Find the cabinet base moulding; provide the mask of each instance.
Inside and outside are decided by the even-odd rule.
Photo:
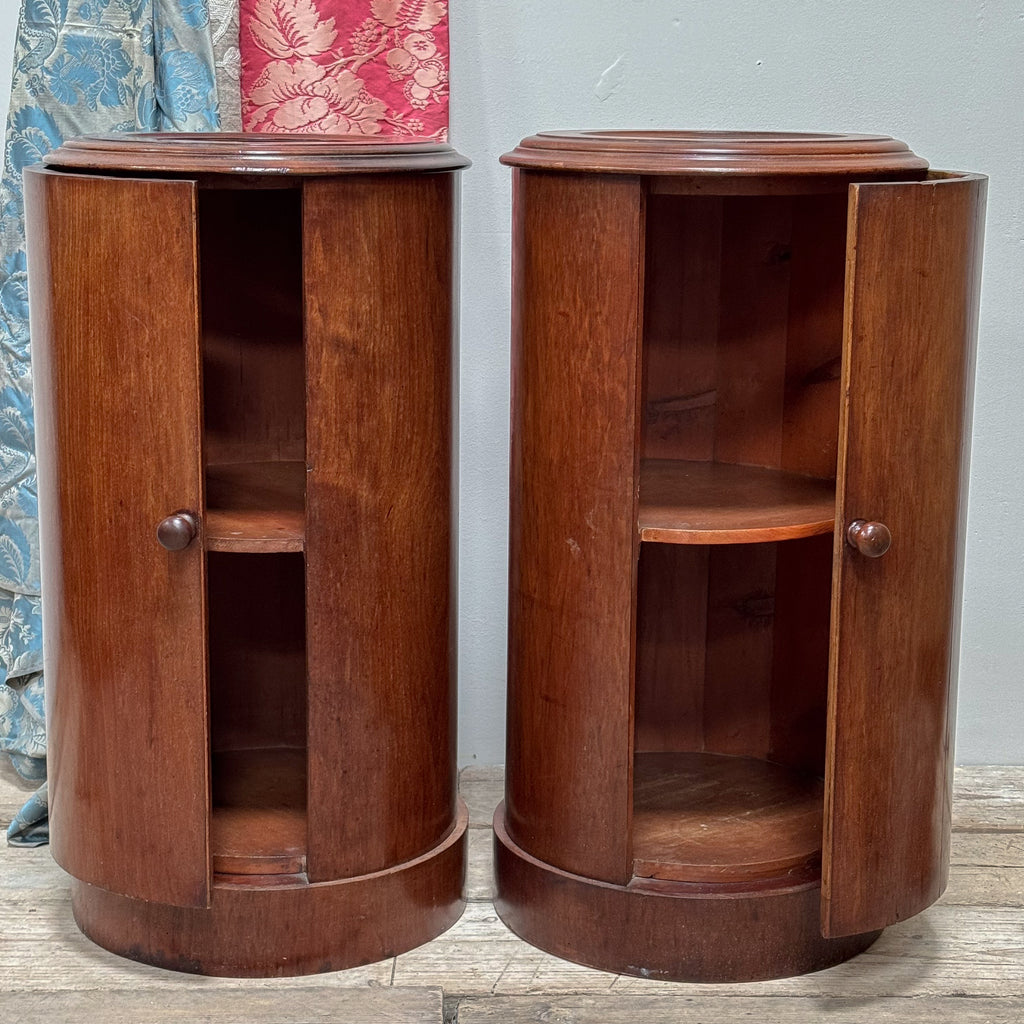
[[[122,896],[72,879],[72,907],[78,927],[94,942],[120,956],[171,970],[221,977],[285,977],[345,969],[376,962],[410,950],[438,936],[456,922],[464,910],[463,888],[468,814],[461,800],[455,825],[441,843],[415,859],[380,872],[332,882],[296,885],[214,884],[209,908],[175,907]]]
[[[734,982],[767,980],[811,972],[834,966],[864,951],[880,936],[881,930],[826,940],[820,931],[821,879],[746,886],[694,886],[638,880],[626,887],[576,875],[532,857],[507,836],[502,803],[494,817],[498,915],[510,929],[530,944],[565,959],[602,970],[658,980],[692,982]]]

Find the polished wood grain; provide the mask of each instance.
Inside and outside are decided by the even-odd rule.
[[[642,299],[643,197],[638,179],[607,176],[519,174],[516,181],[513,220],[512,432],[510,534],[507,826],[514,840],[537,857],[578,873],[624,883],[632,874],[628,837],[631,790],[635,577],[639,541],[636,529],[640,372],[639,317]]]
[[[307,520],[306,524],[309,784],[309,877],[317,882],[382,870],[434,846],[451,829],[455,811],[455,729],[452,504],[453,175],[382,176],[306,182],[303,195],[307,373]]]
[[[77,924],[94,942],[120,955],[172,970],[226,977],[279,977],[321,973],[371,963],[417,947],[456,923],[465,906],[462,889],[465,872],[466,807],[460,800],[451,829],[439,842],[418,857],[373,874],[314,885],[292,876],[251,877],[247,885],[243,875],[213,887],[210,908],[201,910],[133,900],[72,879],[71,901]]]
[[[733,544],[786,540],[832,532],[835,520],[834,482],[775,470],[713,462],[646,459],[641,466],[639,525],[641,541],[686,544]]]
[[[225,552],[295,552],[303,550],[305,529],[304,493],[306,470],[304,461],[287,461],[208,464],[206,476],[207,510],[204,537],[207,550]]]
[[[531,856],[511,839],[504,826],[503,808],[499,806],[494,822],[497,889],[495,906],[504,923],[532,944],[567,959],[603,970],[655,980],[719,982],[760,980],[819,970],[850,958],[873,944],[879,932],[834,939],[822,938],[819,927],[820,888],[818,882],[797,872],[783,884],[768,885],[762,881],[712,885],[637,879],[628,885],[615,885],[566,872]]]
[[[910,916],[932,903],[944,889],[948,867],[950,783],[955,679],[951,627],[962,547],[961,514],[966,395],[970,388],[976,319],[985,179],[964,174],[917,184],[855,185],[851,189],[842,416],[833,597],[822,922],[826,934],[839,935],[883,926]],[[882,520],[891,532],[892,546],[881,558],[866,558],[846,543],[844,525],[855,519]]]
[[[723,199],[689,196],[648,198],[652,213],[648,232],[644,335],[644,455],[649,458],[671,458],[761,465],[834,480],[837,445],[846,215],[845,196]]]
[[[749,198],[657,195],[650,201],[660,220],[649,229],[645,335],[645,467],[663,466],[666,497],[686,509],[686,521],[673,523],[669,503],[662,525],[687,527],[677,534],[647,530],[648,496],[656,494],[642,479],[640,523],[644,539],[706,543],[766,542],[831,533],[834,522],[834,484],[838,421],[838,361],[842,338],[841,304],[845,249],[845,205],[834,196],[796,195]],[[645,639],[636,684],[637,741],[650,725],[657,750],[674,734],[684,749],[708,749],[765,756],[778,732],[786,763],[803,763],[809,750],[823,748],[770,722],[778,714],[785,722],[823,723],[826,670],[818,657],[811,672],[804,651],[827,644],[827,620],[802,632],[800,606],[775,600],[779,553],[792,562],[789,548],[771,546],[737,558],[713,552],[705,570],[686,572],[663,589],[681,604],[658,612],[646,601],[641,626]],[[649,461],[652,454],[727,459],[732,464],[691,466],[673,489],[671,463]],[[705,639],[696,647],[689,608],[711,600]],[[675,669],[696,659],[705,662],[702,676]],[[648,641],[647,624],[659,622],[660,649]],[[787,672],[783,639],[801,669]],[[827,591],[829,563],[818,559],[815,564]]]
[[[720,181],[755,179],[762,195],[764,180],[774,185],[779,178],[816,188],[822,180],[832,183],[842,179],[869,180],[880,175],[907,180],[924,175],[928,164],[899,141],[883,135],[853,134],[626,129],[614,130],[543,132],[523,140],[516,149],[502,157],[502,162],[514,167],[575,172],[630,174],[695,178],[710,190]]]
[[[42,545],[52,851],[60,864],[81,880],[139,899],[203,908],[209,899],[209,804],[204,553],[199,539],[180,551],[168,552],[157,542],[156,525],[177,510],[201,511],[200,385],[195,187],[192,182],[70,176],[34,169],[25,174],[30,263]],[[153,246],[153,223],[160,224],[160,245]],[[125,211],[142,209],[147,217],[125,216]]]
[[[243,133],[141,133],[82,136],[68,140],[45,157],[46,167],[158,173],[205,174],[223,179],[219,183],[250,188],[295,186],[301,176],[330,176],[369,173],[424,172],[455,170],[469,166],[469,161],[447,145],[414,138],[390,137],[387,143],[363,136]]]
[[[707,598],[709,547],[704,545],[641,544],[637,581],[636,663],[634,693],[635,752],[654,751],[702,750],[704,746],[704,686],[708,611]]]
[[[835,480],[837,459],[846,256],[847,187],[839,194],[802,196],[792,201],[788,254],[788,300],[786,304],[785,376],[781,430],[780,469],[830,480]]]
[[[941,215],[903,198],[943,187],[944,171],[926,177],[926,163],[889,138],[641,131],[541,134],[504,159],[515,168],[508,797],[497,818],[498,914],[526,939],[577,962],[676,979],[756,978],[851,956],[890,921],[920,909],[940,891],[938,800],[948,756],[947,705],[913,701],[944,676],[951,621],[915,623],[917,606],[934,606],[955,583],[955,561],[930,560],[908,593],[879,598],[845,638],[836,559],[887,563],[901,542],[884,509],[837,507],[853,450],[858,467],[924,526],[931,504],[945,513],[938,535],[955,538],[963,522],[947,499],[956,492],[960,453],[941,439],[962,436],[962,415],[922,339],[901,350],[903,330],[939,334],[938,362],[965,351],[959,309],[977,282],[915,262],[924,222]],[[725,814],[709,840],[744,881],[682,881],[710,870],[700,858],[671,852],[694,835],[646,812],[645,771],[667,802],[696,800],[706,778],[677,785],[668,767],[660,790],[658,760],[706,764],[727,753],[735,764],[773,764],[782,777],[809,781],[783,834],[746,859]],[[834,866],[845,925],[822,936],[820,859],[825,793],[848,809],[864,782],[866,801],[825,856]],[[609,235],[620,218],[618,198],[640,174],[640,238],[611,244],[577,226],[598,218]],[[889,525],[893,548],[867,560],[844,539],[852,516]],[[885,194],[887,178],[899,200],[877,206],[891,222],[862,232],[845,196]],[[951,220],[925,248],[955,264],[974,227],[954,212]],[[867,303],[872,338],[851,344],[843,313],[848,297]],[[621,315],[637,252],[643,261],[642,323]],[[647,879],[623,877],[619,842],[629,831]],[[803,895],[782,901],[776,875],[799,874]],[[933,388],[931,399],[892,384],[890,362],[898,382],[917,363],[915,388]],[[762,791],[767,834],[786,817]],[[639,437],[636,428],[634,340],[640,338]],[[622,592],[624,565],[636,566],[634,606]],[[895,916],[857,914],[866,907],[906,903]],[[952,482],[952,492],[917,486],[920,474]],[[630,556],[619,533],[625,519],[637,529]],[[870,665],[872,684],[896,693],[880,702],[865,688]],[[847,660],[855,670],[852,690],[841,688]],[[909,846],[923,834],[924,846],[911,866]],[[941,405],[951,422],[930,429]],[[892,425],[879,413],[901,402]],[[700,912],[680,901],[700,896]],[[897,807],[909,824],[888,817]]]
[[[305,871],[306,829],[306,752],[304,748],[266,747],[215,752],[211,762],[214,782],[211,828],[211,854],[216,883],[218,874],[262,875],[267,874],[296,874]]]
[[[643,469],[640,522],[644,540],[766,543],[802,535],[830,534],[834,523],[834,478],[837,446],[846,206],[845,195],[792,195],[759,199],[660,194],[667,179],[655,178],[645,182],[650,192],[645,272]],[[642,554],[639,580],[638,649],[635,708],[638,749],[717,749],[765,757],[776,733],[780,758],[787,763],[822,767],[823,738],[806,727],[823,727],[826,683],[830,559],[813,558],[814,570],[801,570],[803,545],[772,545],[729,568],[729,557],[677,560],[674,576],[666,555]],[[647,530],[653,467],[665,478],[664,526],[686,527],[678,533]],[[809,612],[788,594],[815,594],[814,624],[805,624]],[[710,462],[718,449],[737,463],[759,462],[770,469]],[[706,517],[707,532],[693,531],[690,515]],[[687,522],[675,522],[673,505],[687,510]],[[766,179],[753,178],[746,192],[759,192]],[[801,492],[810,496],[812,505],[792,504]],[[715,614],[695,611],[714,598]],[[813,513],[795,528],[792,513]],[[682,459],[677,476],[667,458]],[[783,576],[785,593],[775,600]],[[788,672],[787,656],[799,669]]]
[[[634,770],[634,806],[632,844],[636,876],[690,882],[733,882],[776,877],[795,869],[817,865],[821,854],[823,780],[761,759],[702,753],[648,753],[637,755]]]
[[[644,287],[641,467],[639,526],[643,540],[661,539],[646,528],[648,515],[672,511],[681,494],[662,495],[657,472],[651,476],[650,467],[676,465],[665,460],[707,460],[713,458],[717,395],[717,346],[721,279],[722,201],[714,199],[647,198]],[[707,617],[708,554],[706,546],[641,544],[637,582],[636,661],[634,688],[635,750],[698,750],[703,748],[703,682]],[[659,497],[670,497],[673,505],[659,508]],[[679,520],[669,518],[673,529]]]
[[[766,756],[771,760],[817,775],[824,775],[830,635],[832,535],[821,535],[776,545],[769,740]]]
[[[706,642],[702,733],[703,748],[714,752],[759,757],[765,755],[769,747],[773,673],[775,594],[778,545],[774,544],[726,545],[712,547],[709,553],[709,581],[707,595],[708,636]]]
[[[649,197],[647,201],[643,340],[643,454],[649,459],[705,460],[713,458],[717,395],[717,348],[720,313],[722,227],[723,205],[719,199]]]
[[[786,357],[780,456],[781,469],[831,481],[835,480],[838,444],[847,214],[846,186],[838,195],[805,195],[793,200],[789,252],[789,289],[786,313]],[[773,663],[770,704],[769,758],[817,774],[823,774],[829,649],[832,536],[823,535],[777,545],[774,592]]]
[[[792,201],[784,197],[736,197],[723,204],[722,274],[717,359],[717,393],[714,454],[716,461],[779,468],[781,461],[788,304],[791,260]]]
[[[74,629],[47,629],[65,664],[81,658],[79,635],[100,615],[104,664],[83,645],[90,669],[117,681],[128,670],[136,704],[129,710],[106,682],[66,703],[62,776],[86,794],[81,807],[100,842],[77,830],[71,864],[86,866],[73,904],[82,928],[108,947],[145,961],[211,974],[276,975],[342,968],[419,944],[460,914],[465,818],[455,798],[452,501],[452,363],[455,176],[409,172],[453,170],[466,162],[447,147],[227,137],[132,137],[72,141],[52,162],[64,168],[103,167],[109,180],[51,171],[36,191],[45,231],[34,273],[41,281],[41,335],[77,348],[72,361],[44,374],[43,413],[60,424],[99,417],[73,467],[50,469],[50,494],[77,487],[86,494],[48,516],[57,580],[76,600]],[[142,181],[122,176],[135,167],[183,175],[182,181]],[[97,496],[106,518],[79,516],[70,532],[64,519]],[[151,563],[131,552],[143,512]],[[149,253],[154,230],[169,239],[158,260]],[[85,526],[101,538],[84,557]],[[126,208],[148,213],[122,230]],[[119,662],[112,632],[132,649]],[[200,910],[180,916],[174,906],[191,900]],[[153,514],[150,498],[174,492]],[[92,571],[94,552],[108,576]]]
[[[246,510],[240,511],[212,510],[207,513],[205,537],[206,547],[208,551],[249,553],[302,552],[304,545],[304,517],[302,511],[282,511]]]
[[[779,492],[781,458],[792,243],[793,201],[787,197],[731,197],[723,202],[720,310],[717,344],[714,458],[719,462],[769,468],[767,475],[726,472],[740,504],[744,499],[763,504],[768,495],[753,497],[758,485]],[[715,546],[709,556],[703,714],[703,749],[732,755],[764,756],[769,747],[777,544],[761,543],[753,547]],[[775,535],[762,522],[750,538],[768,541],[830,528],[834,514],[830,487],[828,507],[824,503],[826,489],[789,479],[780,489],[789,490],[804,507],[796,522],[784,515],[773,522],[784,529]],[[730,520],[742,530],[743,518]]]

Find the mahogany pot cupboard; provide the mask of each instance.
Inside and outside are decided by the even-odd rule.
[[[956,630],[968,432],[985,181],[980,175],[932,171],[902,144],[885,136],[640,132],[553,132],[525,140],[503,160],[514,168],[512,422],[508,730],[505,800],[495,815],[498,913],[519,936],[562,957],[608,970],[661,979],[727,981],[771,978],[823,968],[864,950],[887,925],[916,914],[937,899],[947,880]]]
[[[466,810],[455,794],[452,488],[453,266],[457,171],[468,163],[448,146],[291,137],[155,135],[88,137],[67,143],[25,174],[40,472],[53,854],[72,877],[72,908],[81,930],[106,949],[159,966],[214,975],[271,976],[334,970],[386,958],[429,940],[453,924],[462,912]]]

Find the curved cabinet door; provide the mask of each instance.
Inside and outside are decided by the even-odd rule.
[[[171,551],[157,541],[157,527],[177,511],[201,512],[200,386],[194,182],[95,177],[34,169],[26,173],[43,558],[44,616],[53,856],[74,877],[114,892],[173,905],[204,906],[209,900],[209,798],[203,549],[200,537],[190,540],[181,522],[172,522],[162,531]]]
[[[823,933],[831,937],[878,929],[918,913],[942,894],[948,872],[953,701],[957,665],[953,618],[959,601],[964,487],[960,482],[969,446],[969,384],[972,376],[985,178],[968,175],[938,175],[924,182],[851,186],[844,357],[833,600],[822,907]],[[860,551],[845,535],[854,520],[884,523],[891,536],[891,546],[876,542],[882,531],[860,531]]]

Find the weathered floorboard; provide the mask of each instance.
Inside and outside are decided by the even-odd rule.
[[[778,981],[745,984],[706,986],[651,981],[596,971],[563,961],[530,947],[510,934],[487,903],[471,903],[459,923],[439,939],[396,959],[394,982],[401,985],[441,984],[448,994],[485,995],[621,992],[635,994],[661,992],[707,996],[742,995],[842,996],[856,998],[921,995],[1024,996],[1024,908],[962,906],[940,903],[917,917],[887,929],[875,946],[855,959],[824,972]]]
[[[954,831],[1011,832],[1024,831],[1024,766],[960,766],[955,769],[952,821]]]
[[[470,827],[490,827],[497,804],[504,799],[504,772],[502,766],[474,766],[462,769],[460,773],[460,792],[468,807],[470,818]]]
[[[493,863],[493,833],[490,829],[470,828],[468,834],[467,875],[465,889],[465,894],[468,901],[492,901],[495,894],[495,885]]]
[[[916,1021],[944,1024],[1017,1024],[1024,1016],[1024,1000],[1017,998],[998,999],[944,998],[894,998],[873,1000],[832,998],[737,997],[713,1000],[703,996],[636,996],[627,1000],[609,996],[574,995],[555,998],[526,996],[464,999],[459,1004],[457,1024],[535,1024],[538,1020],[564,1024],[710,1024],[748,1024],[752,1021],[785,1021],[789,1024],[817,1024],[825,1019],[831,1024],[863,1024],[868,1017],[876,1024],[909,1024]]]
[[[1024,867],[1024,832],[1009,833],[961,832],[954,832],[951,847],[951,864],[958,865],[1012,867]]]
[[[392,961],[314,978],[242,981],[176,974],[115,957],[80,935],[71,917],[67,879],[44,848],[31,850],[0,847],[0,1001],[4,1019],[88,1020],[95,1000],[112,1024],[119,1024],[119,1005],[133,1022],[165,1019],[146,1015],[148,999],[156,1004],[153,1012],[219,1022],[229,1017],[199,1017],[193,1008],[200,1004],[213,1015],[221,992],[237,1018],[259,1023],[327,1020],[386,1021],[402,1017],[372,1016],[389,986],[445,992],[450,1003],[461,1000],[457,1024],[549,1020],[563,1024],[614,1024],[618,1020],[717,1022],[756,1020],[818,1021],[826,1014],[834,1024],[863,1020],[869,1006],[872,1020],[1016,1024],[1024,1014],[1024,767],[957,770],[950,886],[940,902],[921,915],[887,930],[867,953],[828,971],[799,978],[745,985],[697,986],[617,976],[561,961],[520,941],[497,919],[490,902],[493,886],[490,819],[501,790],[501,769],[465,769],[461,787],[477,823],[470,831],[469,905],[463,919],[445,935]],[[0,772],[0,821],[3,825],[29,791],[9,773]],[[322,992],[322,1016],[282,1016],[287,1005],[301,1006]],[[299,1003],[274,1002],[274,997],[294,994]],[[129,989],[137,1003],[120,1001]]]
[[[323,1022],[357,1022],[361,1024],[443,1024],[443,996],[440,988],[401,988],[331,989],[321,985],[257,991],[236,986],[208,990],[181,990],[171,1001],[160,991],[109,990],[69,992],[23,992],[4,996],[5,1018],[23,1024],[79,1024],[83,1021],[103,1020],[105,1024],[161,1024],[186,1020],[193,1024],[235,1024],[238,1020],[272,1021],[276,1024],[317,1024]]]

